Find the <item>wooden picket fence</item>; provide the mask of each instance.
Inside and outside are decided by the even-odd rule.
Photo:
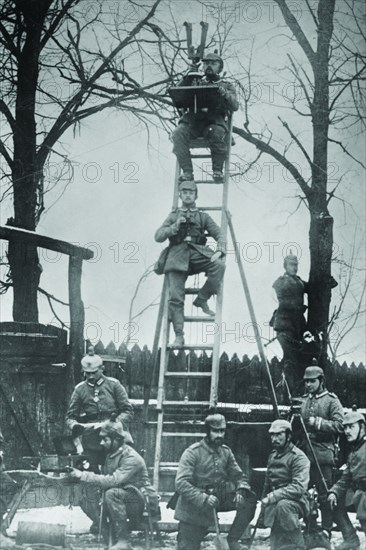
[[[138,345],[134,345],[130,350],[122,343],[118,348],[112,341],[105,347],[103,343],[99,341],[95,346],[95,353],[102,356],[106,367],[105,374],[115,377],[121,381],[132,399],[143,399],[151,384],[150,398],[155,399],[157,391],[158,367],[153,368],[151,351],[145,346],[141,349]],[[268,377],[265,367],[256,354],[250,359],[246,354],[240,359],[235,353],[230,359],[224,351],[220,359],[220,367],[219,402],[235,404],[271,404],[268,382]],[[359,408],[366,408],[366,369],[363,363],[359,365],[335,362],[326,369],[326,387],[338,396],[344,407],[351,407],[355,405]],[[197,371],[210,371],[211,357],[205,353],[199,354],[193,351],[188,354],[182,350],[178,353],[170,351],[169,364],[169,370],[180,370],[181,362],[189,363],[190,370]],[[210,383],[209,379],[184,381],[179,388],[173,387],[167,387],[167,399],[182,399],[187,394],[191,400],[203,400],[208,393],[207,389],[204,385]],[[281,403],[284,393],[281,386],[282,374],[282,366],[280,361],[275,357],[270,360],[269,364],[279,403]]]

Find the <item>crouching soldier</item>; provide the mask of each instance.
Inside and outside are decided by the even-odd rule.
[[[337,550],[357,550],[361,548],[360,541],[355,528],[352,524],[348,516],[346,507],[353,505],[356,511],[357,517],[361,525],[362,530],[366,535],[366,445],[365,418],[361,413],[352,411],[345,415],[343,422],[345,435],[348,442],[351,446],[351,450],[347,460],[347,466],[338,482],[332,486],[329,493],[328,500],[335,513],[335,518],[342,532],[344,540],[337,548]]]
[[[159,513],[158,495],[150,483],[146,466],[144,459],[130,446],[124,443],[126,434],[121,423],[108,420],[103,423],[100,431],[101,443],[107,453],[102,469],[102,475],[91,472],[82,472],[76,469],[71,470],[69,477],[80,481],[84,485],[81,492],[82,496],[79,504],[82,509],[95,524],[99,525],[100,515],[102,513],[101,525],[104,538],[107,538],[108,524],[111,531],[113,545],[109,550],[130,550],[129,537],[129,524],[136,524],[141,520],[146,501],[148,503],[149,511],[154,519],[158,519]],[[101,512],[101,503],[104,507]]]
[[[230,448],[223,444],[226,427],[226,422],[224,416],[220,414],[208,415],[205,421],[207,436],[199,442],[192,445],[184,451],[180,460],[176,480],[176,490],[179,495],[175,510],[175,518],[179,520],[178,533],[178,550],[199,550],[202,542],[210,526],[214,524],[216,511],[237,510],[234,521],[230,528],[227,540],[230,550],[245,550],[245,546],[241,545],[238,541],[254,516],[256,507],[256,496],[251,490],[246,476],[238,465]]]
[[[305,545],[300,526],[300,518],[306,516],[309,511],[308,507],[307,490],[309,479],[310,462],[304,453],[291,442],[292,430],[291,425],[287,420],[278,419],[272,423],[269,431],[273,450],[269,456],[262,500],[263,512],[263,522],[265,527],[271,527],[271,550],[305,550]]]

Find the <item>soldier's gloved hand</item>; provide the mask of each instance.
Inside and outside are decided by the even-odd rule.
[[[314,427],[315,426],[316,418],[317,417],[311,416],[310,416],[307,421],[307,425],[310,427]]]
[[[243,492],[236,492],[236,494],[234,500],[236,507],[238,507],[244,504],[245,500],[245,496],[241,493]]]
[[[208,495],[206,502],[207,505],[212,508],[216,508],[218,506],[219,502],[217,497],[213,495]]]
[[[210,260],[211,263],[212,261],[212,263],[220,258],[221,258],[222,254],[220,251],[216,251],[213,255]]]
[[[327,499],[330,505],[331,510],[335,510],[334,509],[337,505],[337,497],[335,493],[330,493]]]
[[[74,439],[81,436],[85,430],[85,425],[77,423],[75,423],[72,428],[72,438],[74,438]]]
[[[76,468],[68,467],[67,470],[68,474],[68,478],[73,480],[77,480],[81,478],[82,474],[82,472]]]
[[[225,98],[227,97],[228,93],[225,87],[221,85],[220,84],[218,90],[220,95]]]
[[[182,215],[179,215],[175,223],[175,224],[179,230],[181,224],[186,223],[186,217]]]

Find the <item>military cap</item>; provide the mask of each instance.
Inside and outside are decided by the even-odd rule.
[[[211,414],[206,417],[205,421],[205,425],[213,429],[218,430],[226,429],[226,420],[224,416],[220,414]]]
[[[356,411],[352,411],[348,413],[344,416],[343,422],[343,426],[353,424],[357,422],[361,422],[366,423],[365,418],[362,413]]]
[[[297,256],[291,253],[284,258],[284,263],[289,262],[294,262],[298,263],[298,259]]]
[[[224,65],[223,60],[216,52],[213,53],[209,53],[202,58],[202,60],[203,62],[208,61],[216,61],[220,62],[220,67],[219,71],[221,71]]]
[[[197,191],[197,186],[194,180],[185,180],[179,184],[179,191],[186,190],[190,190],[198,192]]]
[[[82,358],[81,362],[84,372],[92,372],[103,365],[103,361],[101,357],[98,355],[87,355]]]
[[[118,421],[107,420],[101,424],[100,435],[102,437],[106,436],[110,436],[114,437],[117,436],[125,438],[127,434],[124,429],[122,423]]]
[[[305,370],[303,377],[303,380],[311,379],[315,379],[321,376],[324,377],[324,373],[323,369],[318,366],[314,365],[315,366],[308,366]]]
[[[273,421],[270,427],[269,431],[270,435],[272,433],[279,433],[287,430],[292,431],[292,428],[291,423],[284,419],[278,419],[274,421]]]

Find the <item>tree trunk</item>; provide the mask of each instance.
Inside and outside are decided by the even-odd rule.
[[[313,67],[314,75],[314,96],[312,108],[313,144],[312,186],[309,197],[310,223],[309,239],[311,266],[309,280],[310,285],[308,323],[310,331],[314,333],[322,332],[326,343],[332,285],[331,268],[331,262],[333,242],[333,219],[329,214],[327,204],[327,175],[328,153],[329,111],[329,47],[333,29],[333,21],[335,0],[319,0],[318,11],[318,22],[319,20],[317,51]],[[326,344],[323,348],[322,360],[326,360]]]
[[[12,174],[14,195],[14,219],[12,226],[34,231],[36,227],[37,199],[37,192],[42,170],[37,166],[36,153],[36,128],[35,117],[36,95],[39,67],[40,44],[41,34],[46,13],[52,0],[28,1],[18,0],[17,4],[24,17],[24,32],[25,40],[18,52],[17,95],[15,111],[14,146],[14,153]],[[38,322],[37,290],[39,283],[41,271],[36,246],[23,246],[10,241],[8,255],[13,285],[13,321]]]

